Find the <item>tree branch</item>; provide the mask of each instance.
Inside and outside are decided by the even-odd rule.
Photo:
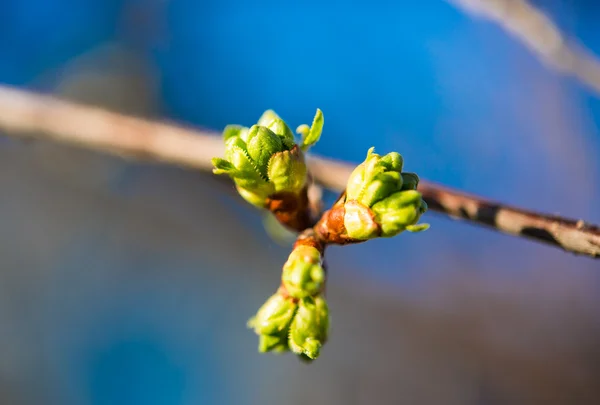
[[[546,64],[563,73],[574,77],[598,93],[600,93],[600,62],[596,56],[582,47],[577,46],[567,39],[556,24],[534,5],[526,0],[447,0],[466,11],[495,22],[502,27],[516,39],[526,46]]]
[[[4,130],[7,135],[23,138],[36,137],[130,158],[156,161],[193,169],[208,170],[212,168],[210,159],[223,153],[223,142],[215,131],[194,130],[177,126],[130,117],[93,107],[80,105],[45,96],[0,86],[0,130]],[[418,186],[431,210],[457,218],[489,226],[502,232],[550,244],[574,253],[600,258],[600,229],[596,226],[556,216],[545,215],[497,203],[422,181]],[[330,189],[340,191],[344,190],[347,178],[353,169],[353,165],[313,156],[308,158],[309,168],[316,182]]]

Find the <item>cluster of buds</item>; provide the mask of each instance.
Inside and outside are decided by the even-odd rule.
[[[417,224],[420,217],[427,209],[427,205],[417,190],[419,179],[415,173],[402,172],[403,164],[403,157],[394,151],[382,157],[374,152],[374,148],[370,148],[365,161],[356,167],[348,180],[345,194],[329,211],[325,213],[315,228],[322,239],[330,243],[343,244],[361,242],[378,237],[392,237],[405,230],[416,232],[428,229],[428,224]]]
[[[282,352],[291,351],[306,360],[314,360],[319,356],[321,348],[327,339],[329,326],[329,312],[327,303],[322,293],[325,280],[325,271],[323,266],[321,249],[308,244],[302,244],[300,239],[294,248],[283,268],[281,288],[265,302],[254,317],[249,320],[248,325],[259,337],[259,344],[258,348],[260,352]]]
[[[394,151],[382,157],[370,149],[364,162],[357,166],[348,180],[346,190],[332,208],[323,214],[318,222],[311,215],[308,199],[308,174],[304,153],[320,139],[324,120],[322,113],[318,109],[311,126],[301,125],[295,131],[302,136],[298,145],[290,128],[277,114],[270,110],[262,115],[257,124],[249,128],[236,125],[227,126],[224,131],[225,158],[213,158],[214,173],[230,175],[240,195],[253,206],[271,211],[280,223],[301,234],[283,268],[280,287],[247,323],[259,337],[259,352],[293,352],[304,360],[311,361],[317,358],[328,337],[329,323],[329,309],[323,294],[326,276],[323,261],[324,249],[329,244],[344,244],[361,242],[378,237],[392,237],[405,230],[416,232],[429,228],[427,224],[418,224],[420,217],[427,209],[427,205],[417,190],[419,179],[416,174],[403,172],[403,157]]]
[[[307,227],[310,221],[307,208],[307,168],[303,154],[320,139],[324,119],[321,111],[317,110],[312,126],[302,125],[296,131],[303,136],[299,145],[295,143],[294,135],[286,123],[273,110],[268,110],[262,115],[257,124],[249,128],[231,124],[225,128],[223,135],[225,143],[225,159],[213,157],[214,174],[228,174],[233,180],[240,195],[249,203],[259,208],[266,208],[275,214],[282,224],[300,232]]]

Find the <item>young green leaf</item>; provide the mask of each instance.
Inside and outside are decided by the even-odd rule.
[[[318,141],[321,135],[324,123],[324,118],[321,110],[318,108],[310,128],[307,133],[305,128],[302,128],[302,133],[303,137],[301,145],[301,150],[306,151]],[[299,127],[297,131],[301,129]]]
[[[237,171],[233,165],[228,161],[224,159],[215,157],[211,159],[211,162],[214,167],[213,169],[213,173],[218,174],[229,174],[234,175]]]

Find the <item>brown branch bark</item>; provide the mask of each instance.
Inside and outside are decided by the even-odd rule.
[[[446,213],[452,217],[464,219],[501,230],[512,235],[525,237],[556,246],[572,252],[589,255],[596,258],[600,258],[600,227],[586,223],[582,220],[573,220],[554,215],[548,215],[513,207],[445,188],[437,185],[424,184],[418,188],[423,194],[430,208],[436,211]]]
[[[7,135],[24,138],[34,137],[73,145],[125,157],[162,162],[193,169],[208,170],[212,168],[210,159],[223,153],[222,141],[214,131],[194,130],[177,126],[130,117],[97,108],[75,104],[49,97],[0,86],[0,129]],[[542,214],[494,202],[422,181],[418,186],[431,210],[475,223],[489,226],[501,232],[523,237],[550,244],[573,253],[600,258],[600,228],[580,221]],[[308,158],[309,167],[315,181],[329,189],[342,191],[353,165],[313,156]]]

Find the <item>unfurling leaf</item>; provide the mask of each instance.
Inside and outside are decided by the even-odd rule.
[[[307,151],[310,147],[317,143],[320,138],[322,131],[324,123],[324,118],[321,110],[318,108],[316,113],[311,126],[307,132],[306,128],[302,127],[301,132],[303,136],[301,147],[302,151]],[[300,131],[300,126],[297,130],[297,132]]]

